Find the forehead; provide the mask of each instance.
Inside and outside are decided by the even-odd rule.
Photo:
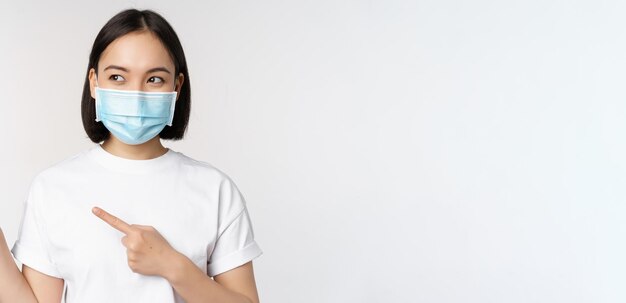
[[[98,67],[100,72],[107,66],[112,64],[127,68],[131,73],[138,72],[143,72],[152,68],[162,66],[174,70],[174,64],[166,48],[156,35],[148,31],[142,31],[140,32],[132,32],[118,38],[109,44],[100,57]]]

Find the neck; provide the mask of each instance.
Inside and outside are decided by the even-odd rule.
[[[136,145],[129,145],[119,140],[112,135],[110,135],[108,139],[104,141],[101,145],[103,149],[113,155],[132,160],[146,160],[156,158],[165,154],[169,150],[161,144],[160,138],[156,136],[150,140],[144,143]]]

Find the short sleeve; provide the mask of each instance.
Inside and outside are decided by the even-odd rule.
[[[11,251],[16,260],[40,272],[53,277],[62,278],[54,263],[51,259],[45,235],[41,225],[41,218],[37,200],[41,198],[40,186],[34,181],[31,185],[29,190],[28,197],[23,204],[23,213],[21,223],[18,232],[18,237]]]
[[[210,254],[207,266],[207,274],[212,277],[242,265],[254,259],[263,253],[254,238],[254,233],[250,216],[246,207],[246,203],[237,186],[227,177],[220,186],[220,202],[218,235],[213,251]]]

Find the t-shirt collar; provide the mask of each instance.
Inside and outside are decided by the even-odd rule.
[[[96,144],[89,152],[90,157],[106,168],[119,172],[135,174],[143,174],[156,171],[161,170],[173,164],[176,152],[168,147],[166,153],[155,158],[142,160],[129,159],[114,155],[105,150],[100,144]]]

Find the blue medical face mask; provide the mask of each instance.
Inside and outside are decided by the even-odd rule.
[[[96,84],[95,93],[96,121],[101,121],[108,130],[117,138],[126,144],[135,145],[144,143],[158,135],[163,129],[167,125],[171,126],[174,114],[177,92],[150,92],[107,89],[99,88]]]

